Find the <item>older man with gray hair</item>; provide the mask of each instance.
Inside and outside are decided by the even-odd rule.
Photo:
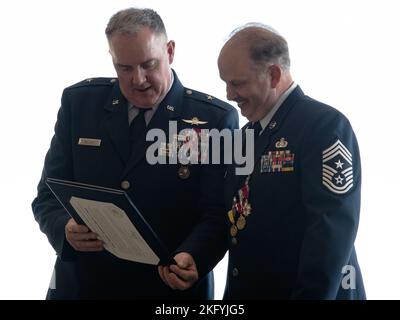
[[[235,164],[228,169],[225,186],[225,201],[230,238],[228,274],[225,295],[227,299],[366,299],[363,282],[354,247],[359,220],[361,181],[361,167],[359,150],[356,137],[347,118],[334,108],[308,97],[292,79],[288,46],[286,40],[269,26],[251,23],[235,30],[220,52],[218,64],[221,79],[226,83],[227,99],[237,102],[242,114],[250,121],[241,130],[255,130],[254,171],[247,176],[235,176]]]

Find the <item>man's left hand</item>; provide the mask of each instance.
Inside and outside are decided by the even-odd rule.
[[[180,290],[184,290],[188,289],[193,286],[198,279],[199,275],[197,269],[196,264],[192,256],[188,253],[184,252],[179,252],[174,258],[177,264],[168,266],[158,266],[158,271],[160,276],[164,283],[173,289]]]

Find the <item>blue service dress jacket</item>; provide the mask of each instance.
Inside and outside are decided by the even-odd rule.
[[[254,171],[248,176],[236,176],[234,165],[229,168],[226,183],[225,199],[230,229],[228,274],[224,299],[365,299],[365,290],[354,246],[359,220],[361,180],[361,169],[359,149],[355,135],[348,120],[338,111],[303,94],[302,90],[297,86],[280,107],[256,141],[254,151]],[[244,133],[250,123],[243,128]]]
[[[147,299],[151,298],[174,299],[209,299],[213,297],[212,267],[223,257],[224,251],[212,244],[220,242],[225,230],[223,195],[223,180],[225,169],[224,165],[188,164],[182,173],[180,164],[148,164],[144,152],[131,153],[129,141],[128,103],[121,93],[117,78],[96,78],[83,81],[65,89],[62,96],[62,102],[50,148],[46,156],[42,176],[38,186],[38,193],[32,205],[35,218],[57,254],[55,270],[55,285],[48,293],[48,299]],[[66,240],[64,229],[70,217],[57,201],[45,184],[46,177],[69,180],[118,189],[126,189],[136,206],[171,253],[183,251],[189,252],[195,259],[200,276],[198,284],[188,291],[174,291],[164,284],[158,274],[156,266],[133,262],[117,258],[105,250],[99,253],[76,252]],[[197,91],[184,88],[175,73],[173,87],[158,107],[146,130],[161,128],[168,136],[169,122],[176,121],[178,132],[184,128],[207,129],[234,129],[238,127],[238,112],[231,106],[213,97]],[[80,144],[80,138],[102,140],[99,146]],[[148,140],[147,147],[154,143]]]

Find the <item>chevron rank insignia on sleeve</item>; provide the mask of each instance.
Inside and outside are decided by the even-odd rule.
[[[350,190],[353,186],[353,178],[352,155],[349,150],[345,147],[339,139],[334,143],[334,144],[322,152],[322,183],[327,189],[336,194],[344,194]]]

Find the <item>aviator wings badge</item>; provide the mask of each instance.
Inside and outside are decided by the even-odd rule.
[[[209,122],[207,121],[202,121],[197,118],[198,117],[193,117],[191,120],[183,119],[182,120],[187,123],[195,125],[201,125],[206,124]]]

